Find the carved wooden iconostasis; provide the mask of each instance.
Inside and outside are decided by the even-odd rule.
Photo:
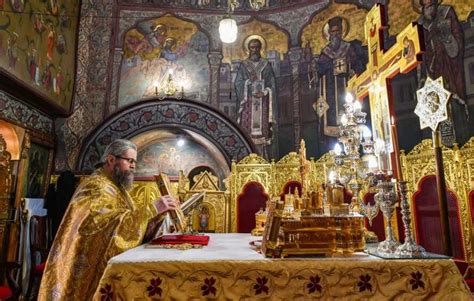
[[[221,201],[206,202],[189,216],[194,229],[202,231],[237,232],[244,227],[246,232],[255,226],[255,214],[260,207],[251,208],[252,212],[239,211],[239,207],[248,202],[257,203],[256,195],[248,192],[248,186],[261,187],[263,202],[257,206],[265,206],[265,201],[274,197],[279,197],[289,191],[284,191],[289,183],[301,183],[301,155],[293,152],[277,162],[269,162],[254,153],[232,164],[231,172],[225,181],[225,190],[217,187],[217,178],[205,171],[195,177],[196,183],[193,188],[189,186],[189,180],[182,172],[177,183],[173,184],[177,194],[184,199],[197,192],[205,191]],[[412,225],[416,240],[430,252],[442,253],[442,247],[439,211],[436,194],[435,174],[435,161],[430,140],[425,140],[407,154],[402,152],[401,158],[404,177],[407,181],[413,221]],[[474,189],[472,185],[474,178],[473,156],[474,152],[474,137],[461,148],[444,148],[443,152],[448,191],[450,219],[450,230],[453,252],[455,259],[472,263],[474,260],[472,251],[473,245],[472,235],[473,227],[471,199]],[[321,185],[327,181],[328,174],[334,166],[333,157],[328,154],[317,161],[309,160],[309,169],[308,188],[322,199]],[[386,222],[380,212],[372,227],[367,229],[381,233],[378,240],[383,240]],[[403,223],[395,215],[392,221],[395,226],[396,237],[403,241]],[[137,183],[137,190],[142,189],[157,190],[153,183]],[[364,188],[361,192],[361,197],[366,200],[372,198],[374,191]],[[250,226],[239,222],[243,219],[252,222]],[[246,199],[246,195],[252,195],[252,200]],[[222,204],[215,210],[215,204]],[[253,204],[247,203],[247,208]],[[225,216],[218,216],[219,212]]]
[[[20,236],[25,220],[30,214],[24,206],[23,198],[37,198],[44,199],[53,167],[54,141],[52,136],[31,128],[27,125],[22,126],[0,119],[0,155],[1,159],[0,170],[1,185],[0,202],[0,262],[23,262],[20,258],[19,249],[21,245]]]
[[[205,191],[206,196],[203,202],[188,217],[194,229],[206,232],[236,232],[242,229],[239,220],[255,222],[255,214],[269,198],[280,196],[289,183],[299,182],[303,186],[301,179],[301,156],[293,151],[277,162],[269,162],[255,154],[250,154],[252,148],[246,148],[245,143],[251,142],[235,128],[235,135],[225,136],[221,134],[234,131],[232,122],[228,122],[226,117],[204,105],[186,100],[167,99],[163,101],[151,99],[125,109],[111,117],[92,133],[83,149],[79,167],[85,170],[93,165],[93,160],[98,160],[98,155],[109,142],[118,137],[124,137],[135,141],[139,146],[139,163],[137,169],[137,176],[141,175],[136,182],[132,194],[138,202],[148,202],[159,196],[158,190],[150,175],[162,171],[168,172],[172,178],[174,192],[184,201],[195,193]],[[445,149],[445,162],[448,185],[455,197],[456,205],[452,215],[452,235],[458,238],[453,246],[458,249],[454,254],[460,259],[472,262],[472,223],[468,198],[472,191],[471,153],[473,148],[472,140],[460,149]],[[404,176],[409,183],[409,193],[412,201],[415,235],[418,229],[423,229],[423,223],[430,224],[437,223],[435,219],[426,223],[426,206],[418,208],[416,199],[422,201],[427,191],[422,184],[426,182],[426,178],[434,175],[434,160],[430,142],[426,141],[415,147],[408,155],[402,154],[401,160]],[[327,180],[328,174],[334,164],[332,155],[326,154],[317,161],[310,160],[308,186],[319,198],[323,197],[319,187]],[[249,183],[258,189],[257,195],[262,197],[261,202],[248,213],[239,209],[255,205],[247,202]],[[403,239],[402,224],[395,215],[394,220],[397,229],[396,234],[399,239]],[[229,160],[232,154],[248,154],[229,164]],[[429,251],[438,252],[438,244],[425,243]],[[383,230],[385,222],[382,217],[376,227]],[[363,190],[361,194],[364,199],[374,191]],[[418,234],[416,237],[421,245],[427,239]],[[244,225],[246,232],[255,225]],[[178,129],[175,125],[179,122],[183,129]],[[240,144],[242,149],[231,147]],[[179,147],[186,147],[183,153]],[[183,145],[180,139],[187,140]],[[223,144],[229,148],[222,149]]]
[[[0,262],[5,262],[6,258],[6,245],[4,242],[9,238],[6,234],[8,230],[8,223],[11,218],[11,212],[10,210],[13,205],[13,194],[14,182],[17,177],[17,173],[18,163],[21,157],[20,140],[18,136],[24,134],[24,130],[4,121],[0,119],[0,253],[2,257]]]
[[[428,252],[442,253],[442,246],[440,222],[438,198],[436,194],[436,167],[431,140],[424,140],[407,154],[401,151],[401,162],[404,179],[408,182],[408,193],[413,221],[412,226],[417,242],[426,248]],[[456,145],[452,148],[443,147],[443,156],[447,186],[450,232],[452,243],[452,252],[455,259],[467,261],[473,264],[474,260],[472,251],[473,247],[473,229],[472,208],[470,204],[470,196],[474,190],[474,173],[473,169],[474,137],[460,148]],[[334,161],[332,155],[328,154],[316,161],[312,161],[313,181],[319,186],[327,180],[328,174],[334,166]],[[387,221],[379,215],[374,221],[374,228],[366,227],[370,230],[378,230],[380,240],[385,238],[383,231]],[[396,228],[395,235],[399,240],[403,240],[403,224],[395,214],[392,221]],[[366,188],[361,191],[361,197],[366,201],[373,198],[373,191]]]

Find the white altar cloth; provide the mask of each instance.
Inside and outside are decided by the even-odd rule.
[[[194,249],[182,250],[155,248],[146,244],[127,251],[119,255],[112,258],[108,264],[122,263],[168,261],[190,261],[223,260],[227,261],[236,260],[276,260],[274,259],[266,259],[260,254],[251,248],[249,244],[251,241],[260,240],[262,237],[256,237],[243,233],[236,233],[214,234],[205,234],[210,237],[209,244],[201,249]],[[348,256],[337,256],[326,258],[322,257],[314,258],[291,258],[291,260],[358,260],[363,258],[367,260],[382,260],[382,259],[363,253],[356,253]]]

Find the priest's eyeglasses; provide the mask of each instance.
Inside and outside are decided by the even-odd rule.
[[[122,159],[127,161],[131,164],[136,164],[137,162],[138,161],[132,158],[129,158],[116,155],[113,155],[117,158]]]

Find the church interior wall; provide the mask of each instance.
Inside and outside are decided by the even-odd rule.
[[[6,55],[0,63],[3,73],[15,76],[34,90],[46,95],[46,102],[56,103],[66,111],[72,108],[72,117],[57,120],[59,143],[64,151],[59,151],[55,165],[57,170],[73,167],[78,155],[78,149],[85,136],[108,115],[119,109],[121,103],[113,103],[113,97],[120,97],[120,88],[123,83],[114,81],[118,61],[120,66],[124,57],[124,34],[135,26],[154,17],[163,18],[169,13],[196,26],[209,39],[208,46],[202,49],[219,51],[223,53],[222,66],[231,59],[241,61],[246,55],[240,40],[231,47],[221,47],[212,25],[202,22],[206,16],[217,20],[216,12],[220,11],[225,3],[195,3],[193,17],[186,19],[190,14],[185,11],[180,13],[164,5],[152,13],[146,11],[151,4],[139,1],[121,1],[117,4],[59,2],[57,7],[48,2],[41,7],[31,7],[18,4],[5,4],[3,8],[12,12],[2,15],[2,50]],[[308,56],[303,56],[298,71],[300,75],[300,106],[296,109],[293,105],[294,93],[288,85],[291,80],[292,67],[287,55],[290,47],[310,48],[314,60],[327,42],[321,30],[327,20],[337,15],[347,17],[348,32],[343,39],[363,42],[364,38],[361,29],[366,11],[374,3],[358,3],[351,1],[321,2],[308,8],[313,10],[304,15],[304,22],[288,21],[276,22],[273,15],[292,16],[288,7],[294,4],[290,1],[283,3],[276,1],[258,17],[247,7],[238,8],[239,14],[238,19],[241,32],[248,36],[252,32],[263,36],[270,48],[264,50],[266,57],[273,52],[277,54],[272,64],[277,67],[280,116],[278,142],[279,157],[290,151],[300,138],[305,138],[308,142],[309,155],[318,158],[327,150],[311,146],[318,141],[325,141],[318,131],[318,118],[310,107],[316,97],[316,89],[311,89],[306,81],[311,70],[308,66]],[[468,1],[450,1],[442,4],[453,5],[463,28],[465,37],[465,70],[467,101],[472,113],[473,93],[470,70],[472,53],[472,22],[469,14],[472,8]],[[387,13],[390,34],[395,34],[405,25],[419,17],[418,8],[407,1],[389,1]],[[209,89],[204,87],[189,97],[220,107],[229,116],[236,119],[235,93],[232,93],[232,82],[219,81],[218,88],[222,99],[229,95],[226,106],[218,100],[211,101],[206,93]],[[134,14],[133,20],[94,20],[88,23],[83,21],[79,28],[70,16],[76,16],[81,11],[86,14],[100,10],[125,16]],[[79,38],[87,36],[100,22],[106,25],[101,39],[92,44],[81,44],[76,55],[74,34],[78,31]],[[401,139],[402,148],[408,150],[427,135],[422,133]],[[64,70],[74,70],[74,58],[81,60],[76,77],[77,92],[72,96],[74,81],[69,73],[67,82]],[[204,82],[209,80],[209,69],[203,60],[199,64],[203,71],[196,77]],[[402,114],[396,119],[403,120],[407,127],[417,120],[411,115],[406,117]],[[50,90],[45,89],[48,79],[47,64],[52,67]],[[294,137],[295,120],[303,130],[300,137]],[[48,31],[55,33],[53,47],[48,48]],[[31,10],[37,10],[43,13],[25,18],[22,13]],[[400,108],[400,112],[411,110],[414,100],[412,96],[408,110]],[[84,87],[100,87],[101,93],[96,89],[85,89]],[[66,88],[53,87],[63,82]],[[468,129],[474,128],[470,117]],[[137,96],[130,101],[138,101],[143,97]],[[178,5],[193,6],[194,4],[177,3]],[[118,29],[119,33],[112,33],[112,28]],[[72,107],[73,96],[77,103]],[[107,53],[113,47],[115,53]],[[467,137],[474,134],[472,129]],[[28,64],[29,68],[19,68]],[[407,82],[397,78],[395,81]]]
[[[83,15],[91,15],[98,11],[114,14],[119,18],[102,18],[82,19],[78,26],[78,53],[72,51],[75,41],[67,42],[71,47],[67,53],[60,54],[57,44],[52,53],[67,57],[62,63],[69,61],[71,57],[79,60],[75,81],[76,90],[74,96],[71,116],[64,118],[58,114],[48,115],[40,99],[38,109],[30,105],[31,100],[17,98],[0,90],[0,106],[4,106],[0,116],[55,139],[56,148],[54,170],[75,169],[85,137],[128,102],[120,102],[121,90],[125,84],[122,75],[121,67],[128,64],[133,65],[138,56],[126,54],[125,39],[130,32],[135,30],[136,43],[144,40],[136,30],[143,24],[159,25],[164,22],[169,28],[170,35],[162,38],[177,38],[180,31],[188,32],[172,48],[170,53],[158,59],[161,48],[154,54],[160,62],[153,67],[147,63],[126,75],[131,78],[140,74],[143,68],[151,68],[144,78],[148,94],[135,95],[130,93],[129,103],[133,105],[154,96],[154,77],[163,65],[172,64],[188,67],[196,63],[198,67],[189,69],[192,81],[201,83],[203,87],[188,94],[189,98],[218,108],[233,121],[237,119],[236,96],[234,82],[239,63],[246,58],[245,38],[253,34],[263,36],[265,43],[264,56],[270,60],[276,76],[279,108],[277,154],[276,160],[293,151],[301,138],[306,140],[308,157],[319,158],[331,148],[328,142],[333,140],[322,134],[322,122],[313,109],[321,89],[316,80],[314,65],[320,56],[322,50],[328,43],[322,29],[329,19],[340,15],[347,19],[345,40],[358,42],[365,53],[362,26],[367,9],[350,1],[322,2],[305,6],[308,10],[300,20],[275,21],[276,16],[293,18],[291,11],[277,5],[277,10],[265,12],[257,17],[251,10],[242,9],[236,17],[242,34],[238,41],[230,47],[220,43],[215,30],[221,15],[212,10],[199,8],[195,11],[181,11],[162,7],[152,11],[147,10],[148,4],[142,3],[132,7],[124,2],[114,4],[98,2],[75,4]],[[412,112],[416,104],[415,92],[421,85],[418,76],[419,70],[415,69],[408,74],[397,76],[392,82],[395,113],[397,117],[400,148],[408,152],[423,139],[431,137],[429,131],[418,130],[418,117]],[[453,3],[464,32],[464,62],[467,98],[470,114],[474,114],[474,97],[472,64],[474,28],[472,14],[468,14],[471,7],[465,0]],[[391,35],[402,29],[402,25],[418,19],[419,13],[405,1],[391,1],[388,6],[389,29]],[[65,27],[59,23],[58,33],[64,31],[68,34],[76,29],[72,23]],[[290,50],[301,49],[302,54],[296,62],[292,59]],[[222,59],[212,63],[207,53],[222,54]],[[210,81],[213,66],[218,66],[218,81]],[[474,136],[474,117],[468,120],[469,136]],[[19,79],[35,86],[30,74],[26,73]],[[186,52],[192,55],[187,60],[180,62],[180,55]],[[401,15],[395,6],[404,7],[409,13]],[[218,98],[211,95],[212,85],[216,85]],[[18,64],[28,62],[27,57],[18,56]],[[26,34],[33,37],[39,33],[28,29]],[[21,32],[21,28],[0,31],[8,36],[8,30]],[[47,48],[41,49],[38,54],[47,55]],[[364,110],[368,111],[366,99],[363,104]],[[90,34],[97,28],[102,28],[94,35]],[[8,40],[3,44],[8,51]],[[294,91],[296,77],[298,90]],[[298,126],[301,130],[295,131]]]
[[[326,122],[316,111],[317,100],[324,94],[330,106],[335,106],[336,100],[326,95],[331,88],[317,65],[330,41],[326,25],[331,20],[341,20],[341,40],[355,49],[357,63],[365,67],[367,52],[363,28],[367,11],[378,1],[389,5],[386,13],[389,23],[386,48],[390,46],[395,35],[411,22],[418,22],[421,16],[417,1],[395,0],[388,1],[328,0],[309,1],[289,0],[270,0],[268,6],[257,13],[249,7],[247,1],[233,14],[239,26],[239,36],[235,44],[225,45],[219,41],[218,24],[226,11],[227,1],[138,0],[56,1],[13,1],[0,1],[0,127],[5,122],[14,129],[18,137],[20,155],[12,158],[12,194],[0,204],[0,217],[5,218],[13,207],[18,209],[21,197],[45,197],[51,174],[67,170],[82,173],[87,169],[80,163],[90,136],[127,108],[136,108],[148,102],[165,103],[158,94],[162,83],[171,78],[178,85],[176,95],[218,110],[233,126],[238,124],[239,108],[235,83],[239,66],[249,56],[248,45],[252,36],[262,41],[262,56],[270,62],[276,81],[275,97],[279,114],[276,119],[277,139],[271,140],[275,150],[267,162],[277,161],[297,149],[302,137],[306,142],[307,157],[322,158],[333,146],[335,135],[325,133]],[[429,130],[419,130],[419,119],[413,112],[416,105],[416,90],[422,87],[427,67],[425,63],[407,74],[397,75],[391,83],[400,148],[407,153],[432,135]],[[455,138],[461,146],[474,134],[474,17],[471,0],[445,0],[440,4],[454,8],[463,33],[463,73],[469,119],[459,115],[465,108],[453,99],[458,110],[453,117],[464,125],[464,134]],[[196,145],[187,159],[196,164],[183,167],[188,172],[201,165],[216,172],[220,182],[230,174],[229,166],[232,159],[242,159],[254,146],[242,146],[243,151],[233,158],[218,153],[223,149],[205,143]],[[142,166],[143,177],[149,181],[154,170],[168,168],[174,173],[178,172],[176,153],[167,153],[168,157],[156,155],[175,141],[156,141],[152,144],[138,144],[145,149],[139,156],[143,160],[146,151],[152,153],[148,166]],[[109,138],[127,138],[138,141],[145,125],[136,123],[136,115],[131,114]],[[345,83],[356,70],[334,80]],[[463,210],[462,222],[466,224],[466,217],[472,208]],[[369,112],[368,99],[362,101],[364,112]],[[467,221],[471,226],[462,226],[465,231],[472,229],[472,221]],[[249,133],[244,133],[242,140],[248,139]],[[5,230],[0,228],[0,241]],[[136,129],[131,135],[128,129]],[[199,223],[196,214],[194,224]]]
[[[76,38],[80,1],[72,1],[2,1],[0,8],[2,12],[0,16],[0,75],[13,78],[37,95],[41,102],[41,106],[50,106],[65,116],[71,109],[73,95],[75,72],[75,60]]]
[[[327,141],[318,132],[318,119],[313,109],[308,110],[317,97],[317,90],[303,80],[308,77],[309,64],[307,56],[302,56],[301,65],[298,69],[300,76],[300,105],[296,110],[293,105],[294,93],[291,89],[292,68],[288,55],[288,49],[295,46],[304,49],[309,46],[313,57],[317,57],[320,51],[327,43],[321,30],[311,30],[317,23],[321,28],[332,16],[341,15],[340,8],[347,12],[349,32],[345,39],[363,42],[363,24],[366,8],[350,3],[321,3],[303,17],[307,19],[302,23],[283,21],[279,23],[274,21],[272,13],[285,17],[292,15],[279,6],[276,12],[260,14],[258,18],[254,18],[252,12],[244,9],[235,17],[246,33],[252,32],[263,34],[270,32],[275,36],[275,28],[290,37],[287,43],[278,43],[268,37],[269,44],[274,43],[273,50],[279,53],[278,64],[274,61],[272,65],[280,67],[274,71],[277,75],[279,104],[280,112],[278,142],[279,157],[292,150],[299,139],[303,138],[310,142],[308,146],[309,155],[317,158],[327,151],[327,148],[309,146],[316,141]],[[150,5],[137,1],[132,9],[127,1],[110,9],[124,17],[134,16],[130,19],[118,19],[112,22],[119,33],[109,37],[110,43],[98,43],[95,50],[106,56],[106,49],[114,48],[114,57],[109,57],[108,61],[114,60],[113,67],[109,64],[107,77],[111,91],[105,92],[101,99],[100,93],[83,93],[91,96],[84,99],[84,104],[94,103],[92,115],[86,113],[89,107],[79,103],[73,117],[65,121],[65,127],[60,130],[79,138],[71,142],[64,141],[66,152],[62,157],[67,156],[69,162],[63,162],[64,158],[58,159],[57,165],[62,168],[71,164],[77,155],[72,145],[80,143],[86,133],[91,130],[91,124],[98,124],[103,118],[100,113],[102,107],[103,116],[110,114],[121,106],[113,101],[114,97],[120,97],[118,92],[123,83],[116,78],[123,59],[124,34],[142,22],[162,18],[168,13],[172,13],[169,18],[177,18],[196,25],[209,39],[209,51],[222,52],[223,56],[221,68],[225,69],[232,51],[232,60],[239,61],[246,57],[241,42],[234,44],[231,52],[226,46],[221,47],[215,32],[210,24],[203,22],[203,17],[218,21],[214,7],[198,4],[192,18],[187,11],[181,12],[163,7],[153,12],[144,11]],[[388,12],[390,24],[390,33],[394,34],[411,21],[415,21],[419,15],[407,1],[390,1]],[[219,82],[219,100],[212,100],[207,98],[203,101],[219,107],[231,117],[236,119],[235,93],[232,82],[227,82],[221,78]],[[455,7],[462,21],[467,18],[465,3],[456,3]],[[408,149],[420,141],[416,135],[401,148]],[[295,138],[295,121],[299,123],[305,134]],[[400,10],[393,8],[402,5],[409,13],[400,15]],[[90,57],[90,62],[87,68],[93,70],[96,58]],[[227,80],[234,78],[236,71],[233,67]],[[203,102],[198,93],[192,93],[191,97]],[[209,69],[200,75],[209,80]],[[97,8],[88,4],[82,7],[93,10]],[[131,102],[139,101],[141,97],[132,97]],[[84,126],[84,119],[94,118]],[[153,95],[153,85],[149,89]],[[400,115],[400,119],[409,120],[404,117]],[[201,67],[205,68],[205,64],[200,63]],[[78,78],[77,80],[91,80]]]

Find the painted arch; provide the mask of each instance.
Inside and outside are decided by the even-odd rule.
[[[163,100],[149,99],[124,108],[108,118],[91,133],[85,140],[82,146],[76,170],[87,172],[94,170],[94,165],[99,159],[106,146],[114,140],[119,138],[132,139],[138,135],[153,129],[175,128],[188,130],[198,134],[205,138],[222,153],[229,167],[232,160],[238,161],[256,150],[250,139],[240,128],[236,123],[217,110],[205,104],[189,100],[178,100],[169,98]]]

